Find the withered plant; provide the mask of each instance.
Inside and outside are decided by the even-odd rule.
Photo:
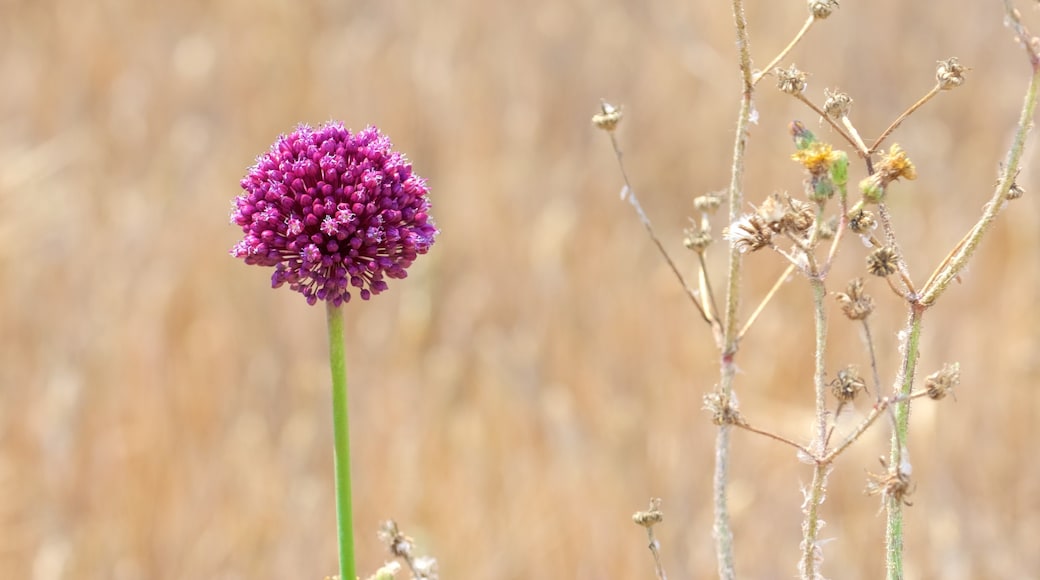
[[[1040,39],[1028,30],[1010,0],[1005,0],[1003,17],[1026,55],[1030,74],[1013,140],[999,169],[997,183],[975,224],[946,255],[937,255],[935,269],[922,283],[907,264],[886,201],[890,193],[897,196],[900,182],[919,178],[910,154],[890,139],[913,113],[939,94],[962,86],[970,69],[955,58],[939,60],[933,86],[872,140],[865,141],[850,116],[852,95],[827,89],[824,103],[817,103],[805,93],[807,74],[792,64],[781,67],[790,51],[817,23],[837,13],[837,0],[809,0],[807,21],[783,50],[762,69],[753,68],[743,0],[732,0],[741,81],[739,113],[737,117],[729,185],[722,192],[702,195],[693,200],[694,214],[683,241],[699,264],[697,283],[689,285],[643,211],[624,166],[616,130],[622,120],[622,109],[604,102],[592,122],[609,135],[624,183],[622,195],[634,208],[647,232],[713,335],[719,353],[720,375],[714,389],[703,397],[717,430],[714,474],[714,536],[719,578],[735,578],[733,543],[727,499],[730,436],[734,429],[756,433],[791,447],[812,470],[812,481],[804,491],[802,537],[797,566],[802,579],[822,578],[821,507],[834,461],[871,428],[890,428],[892,441],[879,473],[867,475],[866,492],[880,497],[886,518],[886,567],[888,579],[903,579],[903,515],[915,489],[907,441],[911,403],[920,397],[939,401],[953,392],[959,381],[959,364],[953,361],[921,380],[918,365],[923,319],[962,271],[1001,211],[1025,192],[1016,181],[1040,91]],[[740,343],[786,279],[793,275],[803,279],[812,297],[815,342],[813,378],[814,420],[811,439],[804,442],[759,426],[750,411],[739,408],[735,394]],[[772,79],[779,90],[798,100],[826,123],[818,137],[802,123],[791,122],[792,158],[804,168],[803,194],[775,193],[752,201],[744,192],[745,156],[756,91],[765,79]],[[906,324],[899,334],[899,367],[895,377],[881,377],[870,321],[875,305],[862,278],[839,282],[828,277],[850,238],[860,238],[870,249],[862,274],[883,280],[883,287],[899,296],[906,309]],[[854,365],[827,369],[828,325],[825,304],[829,293],[837,300],[845,317],[860,327],[869,368],[862,371]],[[740,279],[745,254],[768,250],[788,264],[776,283],[746,315],[741,310]],[[719,233],[713,217],[723,205],[727,210],[721,234],[729,260],[723,287],[715,287],[705,259]],[[666,578],[652,526],[663,522],[659,499],[652,499],[649,511],[636,512],[634,521],[648,530],[657,577]],[[843,410],[858,403],[870,409],[853,429],[835,438],[836,420]],[[861,169],[865,177],[851,181]]]

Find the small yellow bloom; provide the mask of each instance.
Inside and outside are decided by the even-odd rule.
[[[832,149],[831,145],[818,141],[811,144],[803,150],[798,151],[792,155],[792,159],[800,163],[813,175],[822,175],[828,172],[832,163],[837,159],[836,153]]]
[[[886,183],[902,178],[909,180],[913,180],[917,177],[915,167],[908,157],[905,151],[897,144],[893,144],[888,153],[883,155],[875,168],[876,173],[880,174],[882,181]]]

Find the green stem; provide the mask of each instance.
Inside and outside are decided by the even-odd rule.
[[[912,391],[912,387],[919,355],[920,338],[924,308],[917,304],[911,304],[910,318],[908,322],[908,336],[903,348],[903,366],[900,372],[898,396],[902,398],[895,406],[895,427],[892,435],[889,468],[902,471],[907,438],[910,409],[910,401],[908,397]],[[886,540],[887,580],[903,580],[903,532],[902,503],[901,499],[890,497],[886,503],[887,522]]]
[[[327,302],[327,316],[329,339],[329,353],[333,392],[334,449],[335,479],[340,568],[340,580],[353,580],[357,578],[355,568],[352,517],[348,403],[342,308]]]

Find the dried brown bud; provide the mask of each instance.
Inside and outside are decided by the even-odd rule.
[[[837,400],[843,403],[848,403],[854,400],[859,392],[866,389],[866,385],[857,368],[853,366],[849,366],[837,372],[837,377],[830,384],[832,393]]]
[[[614,107],[605,101],[601,101],[601,112],[596,114],[592,118],[592,123],[598,128],[609,132],[613,132],[622,119],[623,116],[621,108]]]
[[[908,499],[913,492],[913,486],[910,476],[909,469],[890,469],[884,458],[880,458],[881,465],[888,471],[880,474],[868,473],[868,480],[866,491],[867,495],[880,495],[884,500],[893,499],[908,506],[914,505]]]
[[[640,526],[648,528],[663,521],[663,513],[660,509],[661,503],[661,498],[651,498],[650,502],[650,506],[648,510],[635,512],[632,517],[633,522]]]
[[[807,202],[785,196],[787,208],[783,218],[782,226],[784,230],[798,233],[804,233],[810,229],[814,223],[816,218],[816,212],[813,205]]]
[[[863,280],[857,277],[850,282],[845,292],[840,292],[835,295],[846,317],[852,320],[860,320],[864,319],[870,315],[874,309],[874,303],[872,297],[865,293],[863,289]]]
[[[723,233],[723,237],[727,240],[741,253],[753,252],[771,244],[773,232],[764,219],[757,214],[748,214],[743,216],[726,229]]]
[[[723,394],[722,392],[717,391],[708,394],[704,396],[704,409],[712,412],[712,420],[715,425],[746,425],[747,422],[740,413],[735,404],[728,395]]]
[[[936,71],[936,79],[939,85],[942,90],[950,90],[963,84],[964,80],[964,74],[968,69],[959,63],[957,57],[952,57],[944,61],[939,61]]]
[[[938,400],[943,398],[949,393],[951,393],[960,382],[959,363],[945,364],[942,369],[928,376],[925,380],[925,388],[930,398],[934,400]]]
[[[785,204],[780,193],[774,192],[759,206],[756,209],[756,214],[773,232],[780,232],[782,228],[782,223],[786,210]]]
[[[871,211],[861,209],[850,217],[849,222],[849,227],[852,232],[861,235],[867,234],[878,225]]]
[[[831,15],[834,10],[838,8],[838,0],[808,0],[809,9],[814,18],[819,19],[824,19]]]
[[[819,234],[819,238],[823,240],[828,240],[835,237],[837,226],[837,217],[832,217],[821,224]]]
[[[378,533],[378,537],[388,548],[391,554],[395,557],[408,557],[411,553],[414,545],[414,541],[400,532],[396,523],[392,520],[387,520],[382,524]]]
[[[897,254],[894,248],[886,246],[875,250],[868,255],[867,262],[868,272],[875,276],[884,277],[891,275],[897,271]]]
[[[831,92],[826,88],[824,92],[826,99],[823,108],[827,116],[833,119],[840,119],[847,116],[850,110],[853,101],[848,94],[839,91]]]
[[[694,198],[693,203],[695,209],[703,213],[714,213],[722,204],[724,194],[720,192],[714,192],[703,195]]]
[[[774,73],[777,77],[777,86],[783,92],[792,95],[799,95],[807,88],[807,73],[800,71],[793,64],[786,70],[778,67],[774,69]]]
[[[710,231],[699,227],[691,227],[684,230],[684,234],[683,243],[685,247],[698,253],[703,253],[713,241]]]

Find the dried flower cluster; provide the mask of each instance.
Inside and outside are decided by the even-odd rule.
[[[944,365],[942,369],[926,377],[925,384],[925,388],[929,397],[934,400],[938,400],[946,397],[946,395],[952,393],[960,381],[959,363]]]
[[[850,366],[838,371],[837,376],[830,384],[832,393],[839,402],[848,403],[853,401],[859,392],[866,389],[866,385],[857,368],[853,366]]]
[[[863,281],[860,277],[850,281],[845,292],[840,292],[836,294],[837,299],[845,316],[851,320],[862,320],[868,317],[874,311],[874,302],[871,296],[865,293],[863,289]]]
[[[417,256],[428,252],[438,232],[428,213],[430,206],[425,180],[414,174],[405,156],[391,149],[391,141],[372,126],[354,135],[338,123],[330,123],[315,129],[305,125],[278,139],[266,154],[261,155],[240,184],[244,192],[235,199],[231,219],[246,235],[230,252],[250,265],[273,266],[272,287],[286,285],[303,294],[311,305],[322,299],[337,305],[351,300],[350,286],[358,289],[363,300],[388,288],[384,278],[403,278]]]
[[[807,73],[799,70],[793,64],[787,69],[777,68],[773,70],[777,78],[777,86],[783,92],[792,95],[800,95],[807,87]]]

